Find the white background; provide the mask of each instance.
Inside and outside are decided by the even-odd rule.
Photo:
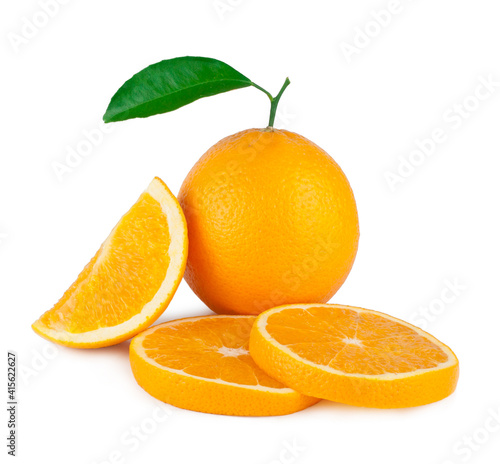
[[[35,31],[25,21],[44,22],[43,11],[36,0],[2,1],[0,20],[2,39],[0,171],[0,271],[3,350],[17,350],[22,368],[19,380],[19,443],[17,461],[84,464],[121,463],[366,463],[494,463],[500,454],[499,283],[500,115],[500,86],[481,90],[482,102],[473,97],[481,79],[500,82],[500,6],[497,0],[402,0],[386,26],[373,25],[374,14],[394,4],[388,1],[201,0],[197,1],[68,1]],[[352,273],[331,301],[371,308],[417,323],[453,348],[461,362],[461,375],[455,395],[436,404],[405,410],[371,410],[323,402],[295,415],[272,418],[242,418],[209,415],[165,407],[138,387],[130,371],[126,344],[90,352],[56,347],[33,333],[29,325],[57,301],[123,214],[157,174],[177,193],[182,181],[199,156],[222,137],[246,128],[266,125],[269,101],[253,87],[202,100],[170,114],[119,123],[75,166],[58,180],[53,162],[64,163],[69,149],[84,145],[84,131],[97,130],[111,95],[133,74],[151,63],[182,55],[211,56],[225,61],[275,94],[288,74],[292,82],[281,101],[278,126],[301,133],[328,151],[342,167],[351,182],[359,209],[361,233],[359,252]],[[426,158],[411,155],[421,165],[407,169],[392,190],[387,179],[416,148],[415,140],[424,140],[440,128],[447,137]],[[183,282],[161,321],[210,312]],[[356,46],[358,53],[347,56],[340,47]],[[361,36],[366,27],[372,37]]]

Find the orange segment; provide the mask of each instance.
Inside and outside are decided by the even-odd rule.
[[[255,416],[288,414],[305,408],[320,400],[302,395],[285,386],[268,375],[255,364],[248,351],[249,336],[255,317],[249,316],[208,316],[177,320],[155,326],[136,336],[130,345],[130,358],[132,370],[137,381],[142,388],[156,398],[181,408],[217,414]]]
[[[426,332],[403,321],[379,312],[349,306],[310,304],[306,305],[287,305],[268,310],[257,318],[251,335],[250,346],[251,355],[260,367],[273,377],[303,394],[359,406],[390,408],[422,405],[443,399],[454,391],[458,378],[458,360],[452,351],[445,345]]]
[[[32,325],[35,331],[46,338],[65,345],[84,348],[112,345],[131,337],[156,320],[169,303],[182,278],[187,256],[187,231],[183,214],[175,198],[159,178],[155,178],[131,209],[123,216],[96,254],[56,305]]]

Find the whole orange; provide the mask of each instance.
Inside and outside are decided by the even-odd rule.
[[[224,138],[209,149],[194,166],[183,183],[178,198],[185,214],[188,226],[189,248],[187,265],[184,277],[192,289],[209,308],[218,313],[231,314],[257,314],[269,308],[282,304],[327,302],[342,285],[350,271],[357,251],[359,235],[358,216],[354,197],[349,182],[339,166],[327,153],[312,142],[298,134],[283,130],[266,128],[246,130]]]

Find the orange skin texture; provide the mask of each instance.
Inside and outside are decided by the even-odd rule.
[[[312,142],[298,134],[278,129],[249,129],[224,138],[208,150],[193,167],[182,185],[178,197],[188,225],[189,245],[188,260],[184,277],[194,292],[213,311],[224,314],[258,314],[267,309],[281,304],[304,303],[323,303],[329,301],[345,281],[352,267],[358,247],[359,227],[356,204],[349,182],[339,166],[326,152]]]

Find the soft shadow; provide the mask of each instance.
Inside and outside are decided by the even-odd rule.
[[[102,353],[119,356],[124,356],[128,358],[129,354],[130,339],[125,341],[120,343],[119,344],[94,350],[92,351],[99,351]]]
[[[206,316],[213,316],[217,314],[212,311],[206,306],[200,303],[199,305],[188,306],[189,308],[182,307],[178,308],[169,308],[162,314],[158,320],[154,322],[154,326],[160,323],[168,322],[173,320],[191,317]]]
[[[99,357],[106,355],[111,358],[117,358],[121,359],[126,358],[128,359],[129,354],[129,350],[130,340],[125,341],[113,346],[97,348],[74,348],[62,346],[59,345],[58,348],[67,353],[71,353],[72,356],[81,357],[91,358],[96,356]]]
[[[358,413],[366,414],[375,416],[388,415],[396,416],[407,415],[409,411],[414,411],[422,407],[395,408],[391,409],[375,408],[348,405],[342,403],[338,403],[326,400],[323,400],[310,408],[316,408],[321,411],[323,410],[334,413],[345,412],[352,415]]]

